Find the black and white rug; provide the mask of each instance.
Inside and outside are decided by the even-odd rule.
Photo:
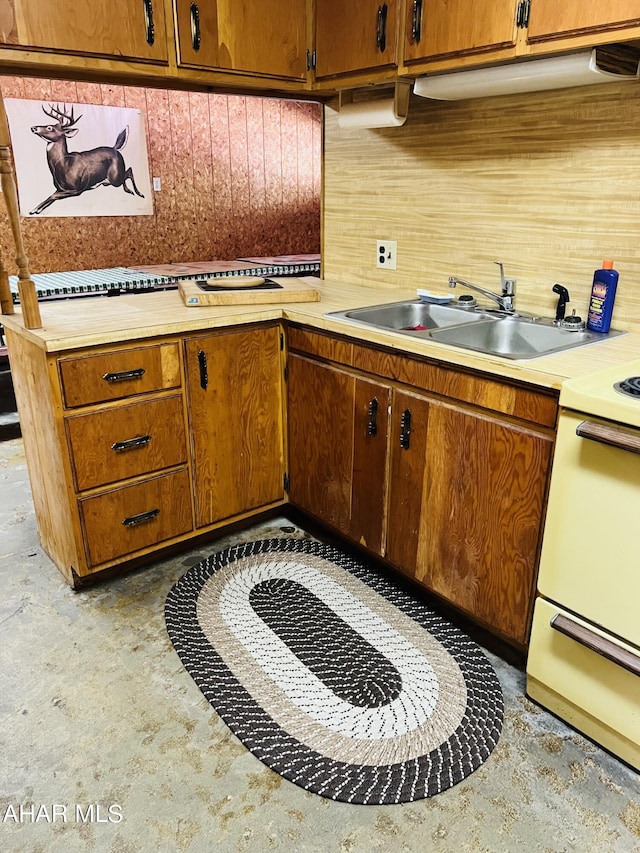
[[[168,634],[182,662],[206,698],[247,749],[278,774],[311,792],[336,800],[364,804],[388,804],[408,802],[432,796],[465,779],[487,759],[499,739],[503,718],[503,697],[496,674],[479,647],[461,631],[365,563],[321,542],[290,538],[240,544],[215,554],[190,569],[171,589],[164,608]]]

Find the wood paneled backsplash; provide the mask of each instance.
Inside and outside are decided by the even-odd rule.
[[[498,269],[492,261],[504,261],[506,274],[517,279],[516,306],[522,310],[551,315],[557,299],[550,289],[556,281],[569,289],[572,300],[568,307],[585,318],[594,269],[606,258],[613,258],[620,275],[613,327],[640,332],[640,85],[631,83],[442,104],[412,96],[407,123],[401,128],[370,130],[340,130],[334,110],[325,109],[324,211],[323,266],[325,277],[340,281],[418,287],[446,293],[448,277],[453,274],[492,289],[499,287]],[[375,268],[377,238],[398,241],[397,271],[382,271]]]
[[[0,87],[5,98],[22,98],[56,103],[73,102],[139,108],[145,120],[151,175],[161,179],[161,190],[154,193],[154,215],[148,216],[22,219],[23,235],[32,273],[159,263],[227,259],[245,256],[319,252],[320,246],[321,148],[321,109],[316,103],[260,98],[16,77],[0,77]],[[5,206],[0,204],[0,251],[10,274],[15,273],[15,254]]]

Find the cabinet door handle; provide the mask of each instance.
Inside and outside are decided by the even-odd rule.
[[[584,646],[634,674],[640,676],[640,657],[626,649],[621,648],[610,640],[597,634],[588,628],[561,614],[557,614],[550,620],[550,626],[554,629]]]
[[[194,51],[199,51],[201,44],[201,33],[199,11],[199,6],[195,3],[191,3],[190,8],[191,29],[192,45]]]
[[[412,25],[411,29],[412,41],[419,43],[421,38],[422,1],[423,0],[413,0],[412,11]]]
[[[387,14],[388,8],[386,3],[379,6],[377,14],[376,45],[378,49],[381,53],[385,51],[386,45],[386,32]]]
[[[108,382],[117,382],[140,378],[145,374],[145,368],[139,368],[126,371],[116,372],[109,372],[103,375],[103,379]]]
[[[155,39],[155,30],[152,0],[143,0],[144,11],[145,15],[146,40],[149,46],[153,46]]]
[[[116,442],[112,444],[111,449],[117,452],[121,452],[146,446],[151,440],[151,435],[142,435],[125,440]]]
[[[377,398],[374,397],[370,402],[368,408],[368,424],[367,433],[369,436],[373,436],[377,435],[377,421],[379,404]]]
[[[585,421],[576,426],[576,433],[579,437],[608,445],[623,450],[635,453],[640,453],[640,434],[633,433],[608,425]]]
[[[198,358],[200,378],[200,385],[203,390],[206,390],[208,386],[208,377],[207,356],[205,350],[198,350]]]
[[[400,447],[405,450],[410,449],[411,421],[411,413],[410,409],[406,409],[401,415],[400,428]]]
[[[160,514],[160,508],[155,508],[130,517],[126,517],[122,520],[122,524],[130,527],[152,520]]]

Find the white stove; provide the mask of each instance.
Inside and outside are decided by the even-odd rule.
[[[527,692],[531,697],[640,770],[640,618],[637,611],[640,598],[640,538],[629,534],[640,522],[640,359],[566,382],[560,392],[561,409],[551,479],[527,669]]]
[[[562,387],[560,395],[560,406],[566,408],[640,428],[640,360],[636,360],[565,382]]]

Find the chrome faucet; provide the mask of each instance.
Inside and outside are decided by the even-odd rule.
[[[449,287],[454,288],[458,284],[480,293],[490,299],[496,302],[502,311],[509,313],[515,313],[515,290],[516,280],[512,279],[506,279],[504,273],[502,262],[494,262],[499,266],[500,270],[501,290],[501,294],[495,293],[472,283],[453,276],[449,277]]]

